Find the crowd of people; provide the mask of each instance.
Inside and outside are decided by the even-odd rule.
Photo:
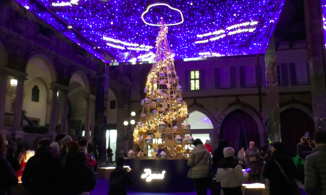
[[[218,148],[213,151],[209,140],[204,144],[199,138],[193,141],[194,148],[191,152],[188,162],[190,169],[187,176],[193,180],[197,195],[207,195],[207,188],[211,189],[211,195],[242,195],[242,184],[246,182],[266,182],[270,195],[290,194],[295,195],[301,193],[295,180],[301,181],[304,185],[304,190],[310,195],[326,195],[326,131],[316,131],[313,140],[309,137],[302,137],[297,147],[297,158],[291,158],[285,152],[285,146],[280,141],[258,149],[252,140],[249,144],[248,150],[242,146],[236,155],[235,149],[229,146],[227,140],[220,140]],[[88,141],[83,139],[78,142],[73,140],[69,135],[58,134],[56,141],[51,143],[49,139],[44,138],[38,141],[37,151],[33,151],[26,143],[5,139],[0,132],[0,195],[10,195],[10,188],[21,182],[31,195],[57,194],[68,195],[81,195],[94,189],[96,184],[96,178],[92,168],[97,162],[88,152]],[[120,156],[117,160],[117,168],[111,173],[109,195],[125,195],[127,191],[126,185],[133,183],[132,171],[123,169],[124,158]],[[304,165],[300,170],[299,164]],[[108,150],[109,154],[113,153]]]
[[[84,139],[79,140],[78,142],[72,139],[69,135],[59,134],[56,136],[55,143],[46,138],[40,139],[37,144],[37,148],[35,152],[30,148],[28,144],[20,140],[5,139],[1,132],[0,133],[0,195],[10,195],[12,187],[16,186],[18,182],[21,182],[29,195],[56,195],[60,194],[65,195],[82,195],[94,189],[96,184],[96,177],[93,168],[97,163],[92,153],[88,153],[88,142]]]
[[[211,188],[211,195],[242,195],[242,184],[247,182],[249,183],[264,182],[266,186],[266,190],[269,190],[270,195],[297,195],[302,194],[297,184],[300,180],[304,186],[305,192],[311,195],[326,195],[326,131],[316,131],[313,140],[308,136],[302,137],[297,147],[297,158],[291,157],[285,153],[285,146],[280,142],[273,143],[269,146],[265,146],[259,149],[255,146],[255,142],[251,141],[247,150],[242,146],[236,156],[234,148],[230,147],[227,140],[220,140],[218,148],[213,153],[212,159],[209,154],[212,150],[208,140],[204,146],[200,138],[193,141],[194,148],[191,153],[188,164],[191,168],[187,176],[193,180],[197,195],[207,195],[207,188]]]

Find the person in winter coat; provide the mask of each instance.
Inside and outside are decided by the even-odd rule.
[[[224,158],[220,164],[216,176],[216,180],[220,182],[224,195],[242,195],[242,191],[241,190],[242,184],[246,179],[244,173],[248,178],[248,174],[242,172],[242,168],[235,159],[235,152],[233,148],[231,147],[227,147],[223,149]]]
[[[306,137],[302,137],[300,140],[300,143],[297,144],[297,153],[301,159],[305,160],[306,157],[310,154],[311,154],[315,146],[312,142],[310,137],[304,138]]]
[[[84,153],[86,157],[86,161],[87,161],[90,167],[94,167],[97,163],[97,162],[94,158],[90,160],[88,156],[88,149],[87,151],[88,145],[88,141],[84,139],[83,139],[79,141],[79,148],[80,152],[83,152]]]
[[[60,151],[59,158],[63,167],[65,166],[67,158],[67,148],[66,150],[68,142],[72,141],[72,140],[71,136],[67,135],[65,137],[60,140]]]
[[[242,168],[245,168],[245,164],[246,160],[245,151],[244,147],[240,147],[242,148],[240,149],[237,156],[238,160],[238,164],[241,165]]]
[[[272,157],[267,160],[263,174],[264,178],[268,179],[269,181],[269,185],[270,195],[288,195],[293,194],[292,187],[290,183],[287,181],[293,181],[296,175],[296,168],[294,164],[292,159],[287,156],[284,152],[284,147],[282,143],[280,142],[276,142],[272,144]],[[276,162],[278,162],[281,167],[286,175],[287,176],[288,180],[285,177],[282,173]]]
[[[6,156],[6,160],[8,161],[15,172],[20,170],[20,165],[18,161],[15,157],[14,155],[15,153],[15,148],[13,146],[9,145],[7,147]]]
[[[310,155],[307,156],[305,162],[305,179],[304,188],[307,193],[313,195],[325,195],[326,193],[326,132],[324,131],[317,131],[315,134],[315,140],[316,146]]]
[[[110,177],[110,181],[108,193],[110,195],[126,195],[127,193],[127,185],[132,185],[133,183],[133,179],[131,170],[126,170],[123,168],[124,164],[124,158],[120,157],[117,160],[117,165],[114,171],[111,172]]]
[[[4,137],[2,133],[0,131],[0,195],[7,195],[7,192],[11,190],[9,189],[14,186],[18,183],[18,180],[16,175],[14,171],[9,163],[4,157],[4,156],[6,152],[6,148],[7,142]]]
[[[200,139],[197,139],[192,142],[195,147],[191,152],[187,163],[189,167],[191,167],[189,171],[187,177],[193,179],[193,180],[197,194],[198,195],[207,195],[207,187],[209,186],[210,182],[210,168],[212,164],[212,159],[209,153],[208,152]]]
[[[213,161],[211,174],[211,178],[213,178],[214,178],[216,173],[218,169],[218,167],[220,163],[223,159],[224,157],[223,152],[224,148],[228,147],[229,145],[227,141],[225,140],[220,140],[218,147],[214,152],[213,157]],[[211,188],[211,193],[215,195],[220,195],[221,190],[221,186],[219,182],[216,182],[212,179]]]
[[[86,192],[88,192],[94,189],[96,184],[96,179],[94,174],[87,162],[86,159],[85,153],[79,151],[79,144],[75,141],[69,141],[66,148],[67,150],[67,160],[64,169],[63,173],[64,179],[62,195],[82,195]]]
[[[212,156],[213,156],[213,152],[211,144],[211,141],[210,140],[206,140],[205,146],[207,150],[211,155]]]
[[[259,149],[256,147],[255,146],[255,142],[251,141],[249,147],[246,152],[246,159],[247,167],[250,168],[249,175],[251,176],[249,177],[251,181],[255,182],[259,182],[260,180],[260,174],[261,168],[259,159],[260,153]]]
[[[55,195],[59,194],[59,188],[62,177],[62,168],[59,160],[54,156],[52,151],[50,147],[50,140],[46,138],[42,138],[38,143],[38,148],[36,152],[35,156],[31,157],[27,163],[22,177],[22,182],[25,188],[29,190],[29,195],[42,195],[46,194],[51,195]]]

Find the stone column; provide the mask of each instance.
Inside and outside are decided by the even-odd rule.
[[[67,134],[67,123],[68,107],[68,91],[66,90],[62,90],[60,94],[62,95],[62,107],[61,120],[61,124],[60,128],[61,133]]]
[[[265,63],[266,73],[265,75],[267,79],[267,103],[268,125],[268,134],[270,141],[274,142],[277,141],[281,141],[280,123],[279,102],[279,92],[278,88],[277,69],[276,53],[275,46],[275,41],[274,36],[272,36],[267,50],[265,54]]]
[[[91,101],[91,112],[90,116],[91,120],[90,125],[90,130],[91,134],[89,138],[88,139],[89,142],[92,142],[93,141],[94,133],[95,117],[95,109],[94,111],[95,106],[94,108],[95,103],[95,99]]]
[[[56,133],[57,117],[57,94],[58,90],[55,84],[51,84],[52,95],[51,106],[51,114],[49,130],[49,134],[52,139],[55,137]]]
[[[5,112],[6,98],[7,84],[8,78],[8,74],[4,72],[0,74],[0,106],[0,131],[4,131],[4,124]]]
[[[13,130],[15,134],[16,137],[21,137],[22,133],[23,135],[22,128],[22,111],[23,103],[24,89],[24,85],[25,77],[16,77],[18,78],[14,78],[18,81],[16,89],[15,103],[13,104],[15,105],[14,110],[14,121]]]
[[[123,152],[125,149],[125,138],[126,140],[125,131],[126,127],[123,124],[124,120],[127,120],[124,115],[124,107],[122,107],[118,105],[117,116],[117,144],[116,157],[118,157],[123,156]]]
[[[312,98],[312,104],[314,115],[315,129],[321,129],[326,130],[326,102],[325,79],[325,64],[326,66],[325,57],[325,39],[324,34],[322,17],[321,0],[313,0],[315,1],[308,0],[304,0],[305,15],[306,29],[307,39],[309,67],[311,88]]]
[[[47,109],[46,116],[47,114],[46,118],[46,122],[44,123],[49,124],[50,124],[51,116],[51,99],[48,97],[46,101],[47,107]]]
[[[86,94],[85,96],[86,104],[86,108],[85,123],[85,137],[87,140],[90,136],[90,116],[91,112],[90,114],[91,108],[91,99],[90,94]]]

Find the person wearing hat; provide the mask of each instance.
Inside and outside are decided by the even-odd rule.
[[[296,168],[294,164],[292,159],[284,153],[284,145],[280,142],[276,142],[272,144],[271,143],[272,149],[272,157],[266,162],[263,174],[264,178],[269,180],[269,185],[270,195],[291,194],[293,194],[293,183],[294,179],[296,176]]]
[[[242,195],[241,186],[242,188],[242,183],[245,182],[246,178],[248,175],[247,173],[243,173],[241,165],[239,165],[235,158],[235,150],[231,147],[225,147],[223,150],[224,159],[221,162],[218,168],[216,176],[216,180],[221,183],[221,186],[224,193],[224,195]]]

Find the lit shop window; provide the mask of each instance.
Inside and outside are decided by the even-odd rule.
[[[192,91],[197,90],[201,89],[200,88],[199,84],[200,85],[199,77],[200,79],[199,70],[193,70],[195,71],[191,71],[190,74],[190,88]]]

